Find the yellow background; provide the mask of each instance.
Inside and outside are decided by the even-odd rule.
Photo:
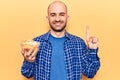
[[[69,32],[76,35],[82,37],[85,41],[85,33],[86,25],[90,26],[91,35],[93,35],[99,38],[99,55],[101,62],[101,66],[99,70],[95,76],[92,80],[119,80],[120,74],[120,0],[63,0],[61,1],[65,2],[68,7],[70,18],[67,28],[68,32]],[[20,71],[23,59],[23,58],[20,51],[20,42],[23,40],[27,39],[31,39],[48,31],[49,30],[49,26],[46,19],[47,11],[47,7],[52,0],[0,0],[0,80],[27,80],[21,75]],[[83,80],[90,80],[84,77],[83,77]]]

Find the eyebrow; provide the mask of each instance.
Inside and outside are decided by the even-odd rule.
[[[58,14],[65,14],[65,12],[61,12]],[[55,14],[57,13],[52,12],[54,13],[50,13],[50,15]]]
[[[55,14],[57,13],[50,13],[50,15]]]

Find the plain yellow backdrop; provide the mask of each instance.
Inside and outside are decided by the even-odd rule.
[[[91,35],[95,36],[99,38],[99,55],[101,63],[101,66],[99,70],[95,76],[92,80],[118,80],[120,76],[120,25],[120,0],[63,0],[61,1],[65,2],[68,7],[68,8],[70,19],[68,22],[67,31],[73,34],[82,37],[85,41],[85,32],[86,26],[89,26]],[[31,39],[44,33],[48,31],[49,30],[49,26],[46,19],[47,12],[47,8],[50,2],[54,1],[52,0],[0,0],[0,80],[26,80],[26,78],[22,76],[20,71],[23,60],[21,53],[20,45],[21,41],[27,39]],[[83,76],[83,80],[90,80]]]

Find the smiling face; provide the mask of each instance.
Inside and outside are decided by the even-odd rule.
[[[67,8],[64,3],[60,2],[53,2],[53,3],[49,5],[48,10],[48,14],[47,19],[48,17],[49,24],[52,30],[56,32],[62,32],[64,29],[65,31],[65,29],[67,22],[68,17],[67,12]]]

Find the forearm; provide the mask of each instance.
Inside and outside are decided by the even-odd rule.
[[[29,78],[33,77],[34,69],[33,71],[34,67],[33,69],[34,65],[34,62],[29,62],[25,60],[24,60],[23,64],[21,68],[21,71],[22,75],[23,75],[28,78]]]
[[[97,72],[100,66],[100,62],[98,61],[94,61],[92,62],[87,66],[85,68],[85,65],[83,69],[85,70],[82,70],[84,75],[89,78],[93,78]]]
[[[86,77],[91,78],[93,78],[96,73],[98,70],[100,66],[100,61],[98,55],[97,56],[98,49],[88,49],[88,53],[86,58],[86,62],[85,60],[82,65],[83,73]]]

